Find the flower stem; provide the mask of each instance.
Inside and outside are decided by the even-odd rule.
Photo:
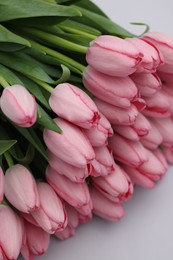
[[[14,165],[14,161],[13,161],[12,157],[8,151],[7,150],[4,154],[4,156],[6,160],[9,167],[13,166]]]
[[[37,37],[38,38],[50,43],[54,44],[59,47],[64,49],[81,53],[83,53],[85,54],[87,50],[87,47],[71,42],[56,35],[51,34],[34,28],[25,28],[25,32],[26,32],[32,35]]]
[[[31,76],[26,75],[28,76],[26,77],[28,77],[33,81],[35,82],[42,87],[47,91],[50,93],[52,92],[54,88],[52,87],[48,84],[47,83],[37,79]]]
[[[6,87],[10,86],[8,82],[6,81],[4,77],[0,76],[0,84],[3,88],[7,88]]]
[[[82,75],[85,68],[85,66],[84,66],[78,62],[62,54],[57,51],[51,49],[34,41],[29,39],[31,46],[32,47],[51,56],[57,58],[60,62],[61,63],[67,65],[67,66],[70,65],[72,66],[79,71],[79,74]]]

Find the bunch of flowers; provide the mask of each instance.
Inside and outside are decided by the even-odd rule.
[[[55,0],[40,1],[3,0],[0,4],[0,83],[1,87],[0,108],[0,163],[0,259],[17,259],[20,253],[27,259],[33,259],[35,255],[43,255],[49,247],[50,237],[53,233],[57,238],[63,240],[74,234],[77,226],[92,219],[93,213],[108,220],[117,221],[124,215],[123,202],[132,197],[135,184],[147,188],[153,188],[166,172],[168,162],[173,164],[173,37],[162,33],[146,32],[138,38],[113,22],[94,4],[89,1]]]

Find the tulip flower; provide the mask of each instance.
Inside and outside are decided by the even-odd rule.
[[[39,256],[44,254],[47,250],[49,246],[50,240],[50,234],[49,234],[39,227],[37,227],[27,222],[25,222],[25,228],[27,243],[29,249],[33,255]]]
[[[114,169],[114,160],[112,154],[112,150],[109,148],[104,146],[102,147],[95,147],[94,149],[96,157],[96,159],[92,161],[91,165],[92,167],[91,175],[96,177],[99,176],[105,176],[112,172]]]
[[[134,184],[134,185],[138,185],[144,188],[148,188],[150,189],[155,187],[155,182],[149,178],[149,177],[142,174],[140,172],[138,169],[130,167],[126,165],[123,165],[124,170],[125,170],[131,179]]]
[[[149,97],[153,95],[160,89],[161,89],[162,84],[160,78],[156,75],[158,74],[152,73],[135,73],[130,76],[132,80],[133,80],[141,95],[145,97]]]
[[[113,130],[111,125],[107,118],[101,113],[100,114],[100,119],[98,125],[97,124],[98,131],[100,131],[104,133],[109,137],[113,136]]]
[[[86,223],[92,220],[93,216],[92,211],[91,213],[87,215],[79,214],[79,222],[82,223]]]
[[[28,213],[35,210],[39,208],[40,204],[39,197],[35,180],[34,178],[28,169],[22,165],[18,164],[15,165],[8,168],[5,174],[5,196],[14,207],[23,212]]]
[[[35,220],[31,213],[28,213],[20,212],[20,214],[25,220],[33,225],[38,226],[36,227],[40,227],[39,223]]]
[[[173,165],[173,147],[162,147],[162,149],[164,156],[169,164]]]
[[[118,107],[125,108],[129,108],[131,105],[131,101],[135,99],[137,95],[137,89],[133,81],[128,77],[114,77],[106,75],[97,71],[90,66],[89,66],[85,69],[83,77],[83,82],[86,88],[95,96],[100,99],[108,103]]]
[[[113,134],[115,135],[113,137],[109,139],[109,143],[113,150],[113,154],[115,159],[127,165],[136,167],[142,164],[148,160],[148,156],[146,150],[143,145],[139,142],[134,142],[125,138],[124,138],[117,134]]]
[[[144,34],[142,38],[146,41],[155,45],[159,50],[162,54],[164,59],[164,64],[158,67],[158,71],[161,71],[167,73],[172,73],[173,55],[173,36],[168,35],[164,33],[158,32],[149,32],[145,34]]]
[[[163,143],[162,144],[167,147],[171,147],[173,144],[173,134],[172,136],[173,130],[173,122],[171,118],[153,118],[152,121],[153,123],[156,127],[162,136],[163,140]]]
[[[93,187],[91,185],[90,188],[90,194],[93,204],[93,212],[97,215],[108,220],[112,221],[116,221],[120,220],[123,216],[124,214],[124,210],[121,204],[120,203],[116,203],[112,201],[107,198]]]
[[[107,176],[94,178],[93,176],[92,179],[92,183],[97,190],[101,192],[104,196],[111,200],[115,202],[120,202],[128,199],[132,196],[133,190],[133,186],[130,180],[130,179],[125,173],[122,168],[121,168],[117,165],[115,165],[115,170],[112,172]]]
[[[4,195],[4,174],[2,169],[0,166],[0,203],[3,199]]]
[[[76,167],[83,168],[95,158],[95,155],[92,147],[87,138],[78,127],[62,119],[58,118],[54,119],[54,120],[59,126],[62,130],[64,132],[60,134],[54,131],[47,129],[44,130],[43,138],[49,150],[62,160]]]
[[[162,71],[157,71],[157,73],[161,80],[166,83],[169,87],[171,87],[173,86],[173,72],[171,71],[170,73],[160,72]],[[170,89],[172,88],[168,88]]]
[[[150,97],[146,97],[145,99],[146,103],[146,107],[144,111],[143,112],[144,115],[147,116],[157,118],[162,118],[169,117],[170,115],[170,102],[166,95],[159,91],[154,95]]]
[[[46,170],[46,177],[47,181],[52,187],[59,196],[61,197],[68,203],[74,207],[78,208],[88,204],[90,198],[87,184],[85,183],[79,183],[71,182],[69,179],[62,175],[60,175],[53,169],[49,166],[48,166]]]
[[[69,164],[62,160],[58,157],[49,151],[48,152],[49,160],[49,164],[57,173],[65,176],[71,180],[71,181],[78,182],[84,182],[86,178],[87,177],[88,177],[90,169],[89,165],[88,165],[84,168],[79,168]]]
[[[152,121],[152,120],[153,119],[149,120],[151,127],[151,128],[147,135],[141,138],[141,140],[140,140],[143,145],[147,148],[152,150],[155,149],[162,143],[163,139],[161,134],[155,125]]]
[[[162,55],[156,47],[155,45],[148,43],[143,40],[143,38],[126,38],[126,41],[130,42],[132,44],[137,48],[139,52],[143,53],[144,57],[143,55],[142,60],[139,66],[136,71],[138,73],[144,72],[145,73],[151,73],[155,72],[158,66],[162,64],[163,64],[163,59]]]
[[[136,107],[132,104],[130,108],[129,109],[125,109],[114,106],[103,101],[95,98],[94,101],[101,112],[110,122],[110,123],[120,125],[132,125],[135,121],[138,114],[139,113]]]
[[[141,137],[142,137],[146,136],[149,132],[151,128],[150,122],[147,119],[142,113],[139,113],[133,125],[128,126],[114,125],[112,126],[115,131],[120,135],[130,140],[135,141],[139,141]]]
[[[54,234],[58,239],[63,240],[64,240],[70,237],[71,235],[72,237],[75,233],[75,228],[68,226],[62,231],[60,232],[55,232],[55,234]]]
[[[19,255],[23,240],[23,232],[24,232],[23,228],[23,224],[21,218],[8,206],[1,204],[0,207],[0,253],[1,259],[17,259]]]
[[[27,90],[27,89],[20,85],[15,84],[17,85],[10,86],[5,88],[2,93],[0,100],[0,106],[2,111],[12,122],[21,127],[30,127],[36,122],[37,114],[36,103],[35,99]]]
[[[93,205],[91,199],[90,197],[89,200],[87,204],[77,208],[76,206],[76,210],[79,211],[77,212],[84,216],[88,216],[92,214]]]
[[[62,83],[64,84],[59,84],[52,92],[49,100],[49,104],[51,108],[56,114],[62,118],[67,120],[78,126],[89,129],[98,123],[100,117],[99,112],[95,104],[91,98],[83,91],[77,87],[74,86],[68,83]]]
[[[156,148],[153,152],[153,153],[162,164],[165,169],[167,170],[168,166],[167,161],[164,155],[163,148],[162,151],[159,147],[157,150]]]
[[[98,36],[94,41],[93,40],[90,47],[88,48],[86,58],[88,64],[94,68],[94,69],[107,75],[125,77],[135,72],[141,61],[143,56],[134,45],[129,42],[117,37],[108,35]]]
[[[32,213],[33,218],[35,219],[38,224],[42,227],[42,229],[51,234],[58,230],[62,230],[66,227],[67,223],[67,219],[65,210],[61,200],[56,194],[52,187],[48,184],[43,182],[39,182],[37,185],[39,195],[40,199],[40,208]]]
[[[33,260],[34,260],[34,254],[31,252],[27,243],[23,244],[25,245],[22,245],[21,251],[21,255],[22,255],[24,259]]]

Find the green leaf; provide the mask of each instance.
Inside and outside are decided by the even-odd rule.
[[[62,133],[62,131],[52,119],[42,108],[41,106],[37,105],[38,116],[37,117],[37,122],[41,125],[45,127],[43,128],[47,128],[54,131],[58,133]]]
[[[131,22],[130,24],[134,25],[138,25],[142,26],[140,25],[145,26],[145,30],[144,31],[140,36],[141,36],[146,33],[150,30],[150,26],[148,24],[140,22]]]
[[[49,83],[53,83],[53,81],[45,71],[36,63],[35,63],[29,59],[27,55],[23,53],[10,53],[12,54],[0,52],[0,62],[4,65],[21,73],[27,76],[27,75],[43,81]]]
[[[29,129],[25,128],[18,127],[17,125],[13,125],[25,138],[29,141],[42,156],[47,162],[48,160],[48,158],[44,147],[42,142],[41,142],[39,138],[32,128]]]
[[[53,83],[55,85],[57,85],[64,82],[68,81],[71,75],[71,73],[68,67],[62,64],[61,63],[62,73],[62,74],[60,78]]]
[[[23,85],[23,82],[18,78],[20,77],[17,77],[15,73],[12,72],[12,71],[1,64],[0,65],[0,75],[7,80],[9,81],[7,82],[11,85],[18,84]]]
[[[10,1],[12,0],[1,0],[0,3],[0,22],[3,22],[16,19],[24,18],[33,18],[31,19],[26,19],[27,22],[31,21],[34,22],[38,21],[38,20],[48,24],[50,22],[56,24],[60,17],[64,18],[74,16],[81,16],[80,12],[73,7],[62,6],[55,3],[41,0],[36,0],[38,1],[32,0],[26,1],[16,0]],[[38,19],[34,19],[34,17],[40,18]],[[18,22],[22,23],[22,20]]]
[[[21,37],[16,34],[15,34],[6,28],[4,26],[0,25],[0,50],[11,52],[14,51],[19,50],[26,47],[30,47],[30,43],[25,39]]]
[[[95,13],[103,16],[107,18],[109,17],[102,11],[104,10],[102,10],[94,3],[88,0],[84,0],[86,1],[81,1],[75,5],[82,7],[87,10],[91,11]]]
[[[59,4],[67,5],[71,5],[76,3],[82,0],[57,0],[55,1]]]
[[[17,141],[18,140],[0,140],[0,155],[1,155],[10,149]]]
[[[81,12],[83,16],[83,17],[80,18],[80,21],[85,23],[99,30],[104,34],[109,34],[118,36],[124,38],[130,37],[134,37],[134,35],[123,28],[114,22],[103,16],[87,10],[83,8],[79,7],[77,7]]]
[[[25,155],[21,155],[21,151],[18,150],[20,150],[19,146],[17,147],[15,147],[18,152],[15,151],[15,149],[11,149],[9,150],[10,154],[14,157],[13,158],[20,163],[25,164],[30,164],[32,161],[34,157],[35,153],[35,149],[33,145],[29,143],[29,144],[26,151]],[[18,155],[19,153],[20,155],[20,156]]]

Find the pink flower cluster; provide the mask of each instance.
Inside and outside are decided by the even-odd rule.
[[[17,213],[8,205],[0,204],[0,259],[17,259],[20,251],[25,259],[33,259],[35,255],[42,255],[48,248],[51,234],[62,240],[74,234],[77,226],[92,219],[92,213],[109,220],[117,221],[124,215],[123,202],[128,200],[133,195],[133,185],[140,185],[147,188],[153,188],[156,182],[161,179],[167,169],[167,161],[173,163],[173,54],[173,38],[160,33],[147,33],[142,38],[122,39],[111,36],[100,36],[92,43],[87,53],[88,66],[84,72],[83,79],[84,87],[93,95],[93,99],[84,92],[83,87],[79,88],[68,83],[58,85],[51,94],[49,104],[52,110],[58,117],[53,120],[62,130],[61,134],[48,129],[44,130],[43,137],[48,150],[49,164],[46,169],[45,180],[36,181],[27,167],[17,164],[7,169],[4,176],[2,169],[0,169],[0,202],[5,197],[15,209]],[[18,122],[18,125],[30,126],[30,117],[33,124],[36,119],[36,110],[32,98],[25,93],[26,97],[32,104],[32,110],[26,102],[24,107],[28,114],[29,121],[23,121],[23,111],[20,106],[17,113],[20,117],[16,118],[7,111],[2,111],[14,122]],[[1,99],[1,108],[6,107],[3,103],[6,96],[16,98],[16,86],[11,93],[7,91]]]

